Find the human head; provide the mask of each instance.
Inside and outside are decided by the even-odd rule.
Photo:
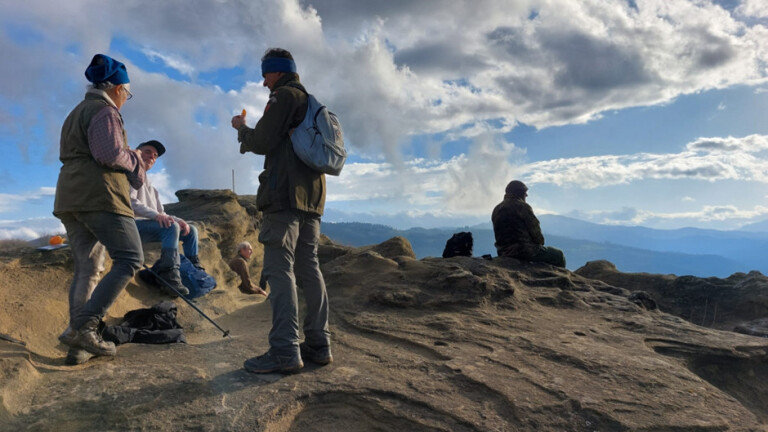
[[[291,53],[285,49],[277,48],[271,48],[266,51],[261,60],[262,75],[264,79],[263,86],[268,87],[271,91],[278,79],[285,73],[296,73],[297,69]]]
[[[101,54],[96,54],[87,68],[85,72],[85,76],[92,85],[93,88],[105,91],[116,105],[119,110],[125,102],[132,97],[130,90],[130,80],[128,76],[127,70],[124,64],[108,56]]]
[[[247,260],[251,257],[253,253],[253,249],[250,243],[246,241],[244,241],[237,246],[237,253],[243,257]]]
[[[154,164],[157,159],[164,154],[166,150],[162,143],[158,141],[154,140],[149,141],[145,142],[138,145],[137,148],[142,153],[141,157],[143,161],[145,166],[145,170],[149,171]]]
[[[505,191],[505,195],[516,198],[524,198],[527,196],[527,192],[528,188],[523,182],[517,180],[513,180],[506,186]]]

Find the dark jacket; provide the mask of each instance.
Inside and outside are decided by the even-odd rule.
[[[529,259],[542,250],[544,241],[539,222],[532,209],[523,199],[507,195],[502,202],[495,207],[492,214],[492,219],[498,255],[522,259]]]
[[[243,125],[238,131],[238,138],[241,144],[239,152],[244,153],[248,151],[265,156],[264,170],[259,176],[260,184],[257,195],[257,206],[260,211],[267,213],[296,209],[319,215],[323,214],[326,194],[325,175],[310,168],[299,159],[294,152],[288,131],[298,126],[304,118],[307,108],[307,96],[301,90],[288,85],[289,83],[300,84],[299,77],[296,73],[287,73],[279,79],[270,95],[264,114],[253,129]]]

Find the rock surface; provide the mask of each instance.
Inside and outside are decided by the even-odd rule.
[[[71,279],[71,259],[66,249],[48,253],[27,250],[0,259],[0,335],[0,411],[0,430],[69,431],[351,431],[384,430],[429,431],[768,431],[768,339],[725,331],[746,309],[724,291],[717,299],[718,311],[714,327],[685,315],[687,304],[697,304],[698,292],[715,287],[765,295],[768,285],[759,275],[736,275],[724,280],[708,280],[698,288],[673,276],[629,275],[624,280],[605,263],[575,272],[500,258],[489,260],[468,257],[415,259],[410,245],[403,237],[363,248],[343,247],[324,239],[319,251],[330,297],[334,363],[321,367],[309,363],[295,375],[252,375],[241,369],[243,360],[266,351],[272,313],[263,297],[239,294],[235,275],[225,267],[238,241],[249,240],[257,249],[251,276],[258,278],[261,255],[257,240],[260,218],[247,199],[224,191],[179,191],[180,202],[168,208],[185,219],[200,221],[202,262],[220,283],[214,292],[196,301],[199,307],[232,335],[226,338],[185,303],[177,301],[189,344],[120,346],[114,359],[98,358],[78,367],[63,366],[64,348],[55,338],[66,325],[68,285]],[[129,310],[151,306],[165,298],[136,280],[121,294],[107,318],[113,322]],[[748,321],[765,318],[756,302]],[[665,296],[649,287],[663,287]],[[687,300],[676,300],[675,289]]]

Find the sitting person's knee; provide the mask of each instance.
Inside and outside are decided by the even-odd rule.
[[[177,238],[180,232],[180,225],[176,222],[175,221],[167,228],[165,229],[170,230],[171,230],[176,234]]]

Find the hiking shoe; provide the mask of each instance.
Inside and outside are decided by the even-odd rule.
[[[332,362],[333,359],[329,345],[313,347],[304,342],[299,345],[302,359],[305,359],[320,365],[326,365]]]
[[[65,359],[65,365],[77,365],[82,364],[86,362],[95,356],[95,355],[84,350],[76,348],[71,347],[69,350]]]
[[[78,348],[100,356],[116,356],[116,348],[113,342],[104,341],[97,330],[98,326],[98,321],[86,322],[79,330],[73,332],[73,336],[65,341],[60,338],[62,342],[68,345],[72,348]]]
[[[194,256],[188,256],[186,257],[192,264],[197,269],[205,271],[205,268],[202,266],[198,256],[196,255]]]
[[[182,284],[180,275],[178,269],[172,269],[170,270],[158,272],[159,280],[158,280],[161,291],[175,298],[179,295],[186,296],[190,294],[189,289]],[[164,281],[168,284],[162,282]]]
[[[301,359],[298,355],[279,355],[274,353],[270,350],[263,355],[251,358],[245,361],[243,366],[246,371],[253,373],[262,374],[278,372],[285,373],[293,372],[301,369],[304,365]]]

